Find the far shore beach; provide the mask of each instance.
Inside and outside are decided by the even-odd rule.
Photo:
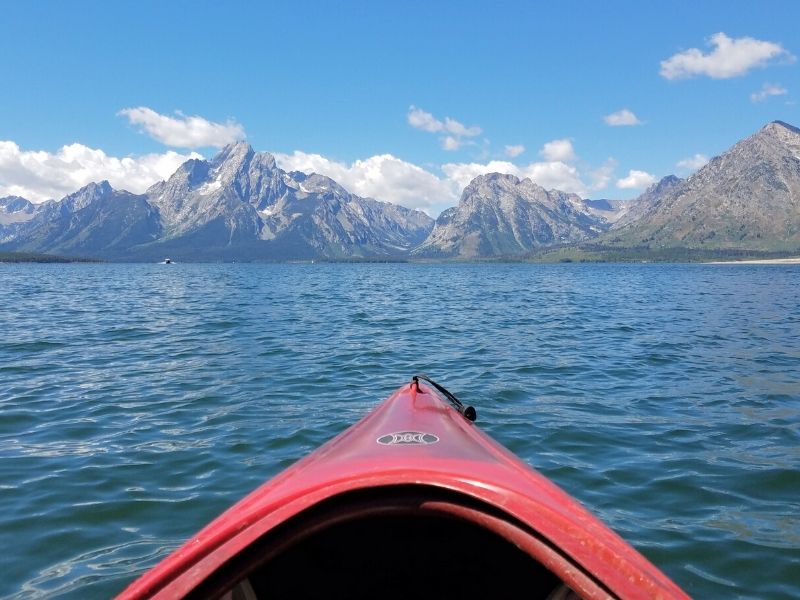
[[[712,261],[707,264],[800,264],[800,257],[796,257],[794,258],[764,259],[732,261]]]

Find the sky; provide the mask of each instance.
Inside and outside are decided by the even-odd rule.
[[[481,173],[504,172],[586,198],[633,199],[664,175],[685,176],[775,119],[800,127],[800,1],[569,1],[366,1],[212,2],[204,0],[159,2],[43,1],[0,0],[0,196],[19,195],[35,202],[58,199],[93,181],[108,180],[114,187],[140,193],[192,157],[212,158],[225,144],[244,139],[256,150],[273,153],[281,169],[325,173],[354,193],[419,209],[433,216],[458,202],[464,186]]]

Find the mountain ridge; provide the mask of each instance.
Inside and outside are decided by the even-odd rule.
[[[115,189],[106,181],[94,182],[61,199],[36,204],[15,195],[0,199],[0,250],[88,256],[109,260],[159,260],[168,255],[181,260],[414,259],[478,259],[496,257],[525,257],[542,250],[587,244],[614,250],[634,248],[643,253],[673,248],[701,251],[800,252],[800,129],[782,121],[771,121],[685,179],[670,175],[656,182],[633,201],[591,200],[557,190],[546,190],[531,180],[493,172],[478,176],[466,186],[457,205],[442,211],[435,221],[419,211],[354,195],[326,175],[282,171],[270,153],[254,151],[246,142],[231,143],[210,159],[189,159],[168,178],[154,184],[141,195]]]

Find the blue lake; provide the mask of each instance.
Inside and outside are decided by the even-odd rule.
[[[428,374],[478,410],[478,425],[578,499],[660,567],[694,598],[800,598],[800,266],[754,265],[301,264],[27,265],[0,265],[0,569],[0,598],[110,598],[226,507],[357,420],[417,372]]]

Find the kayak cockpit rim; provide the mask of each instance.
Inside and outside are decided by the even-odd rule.
[[[603,583],[523,522],[489,504],[456,491],[423,484],[417,485],[394,485],[351,491],[328,499],[305,510],[265,534],[200,581],[188,597],[195,598],[224,597],[239,585],[259,598],[326,597],[396,597],[400,586],[410,586],[403,592],[416,596],[435,590],[462,598],[483,598],[524,588],[528,597],[545,599],[566,586],[584,598],[617,598]]]

